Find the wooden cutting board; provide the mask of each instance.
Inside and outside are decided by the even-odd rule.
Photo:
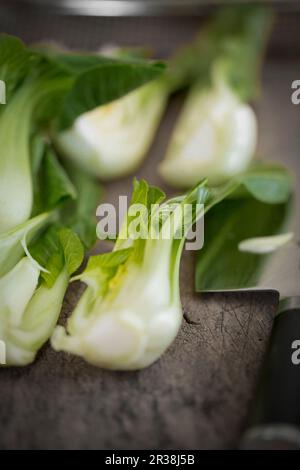
[[[183,257],[181,269],[181,292],[184,314],[181,330],[176,340],[161,360],[149,368],[139,372],[116,372],[104,371],[88,365],[78,358],[53,351],[47,343],[34,364],[26,368],[0,370],[0,449],[18,448],[101,449],[180,449],[231,448],[236,446],[246,420],[276,307],[276,296],[266,293],[247,293],[198,296],[193,293],[193,253],[188,251]],[[259,153],[272,160],[279,154],[300,150],[299,127],[299,107],[290,104],[291,82],[300,77],[299,65],[293,60],[272,59],[264,68],[263,95],[257,107],[260,129]],[[149,155],[136,176],[143,176],[152,183],[162,185],[155,168],[163,156],[168,135],[180,105],[178,99],[173,101]],[[116,202],[119,195],[131,192],[131,177],[107,185],[105,201]],[[64,305],[63,318],[69,315],[83,288],[76,282],[68,291]]]

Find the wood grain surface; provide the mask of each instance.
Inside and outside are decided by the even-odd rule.
[[[34,364],[24,369],[0,369],[0,449],[10,448],[109,449],[203,449],[235,447],[245,425],[259,370],[268,339],[277,302],[276,296],[268,293],[250,293],[207,295],[200,296],[193,293],[193,253],[184,253],[181,272],[181,291],[184,314],[182,327],[176,340],[160,361],[144,371],[124,373],[104,371],[88,365],[78,358],[53,351],[47,343]],[[299,145],[299,109],[290,103],[291,81],[300,77],[298,63],[292,60],[271,60],[264,68],[263,95],[257,107],[260,127],[259,151],[270,159],[282,158]],[[166,143],[166,136],[172,127],[180,104],[176,99],[171,106],[149,155],[138,175],[146,177],[153,183],[162,184],[156,173],[156,164],[163,156]],[[131,178],[126,178],[107,186],[105,200],[115,202],[119,194],[128,194],[131,189]],[[68,291],[64,306],[63,319],[70,313],[83,287],[76,283]]]

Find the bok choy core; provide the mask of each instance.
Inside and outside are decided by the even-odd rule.
[[[128,174],[138,167],[149,148],[166,105],[168,95],[166,83],[161,80],[156,80],[111,103],[99,107],[78,117],[71,128],[57,135],[54,139],[58,148],[63,156],[75,162],[90,173],[104,180],[108,180]]]
[[[290,178],[284,169],[265,167],[239,177],[216,188],[208,187],[206,181],[202,181],[186,195],[163,202],[164,194],[157,188],[149,186],[145,181],[135,182],[131,205],[128,211],[127,217],[112,252],[91,257],[85,270],[75,278],[83,281],[87,287],[74,311],[68,321],[66,330],[61,326],[56,327],[51,341],[54,349],[66,351],[81,356],[91,363],[104,368],[123,370],[141,369],[148,366],[157,360],[174,340],[180,327],[182,316],[179,287],[179,265],[185,238],[191,224],[224,198],[233,194],[237,197],[255,196],[269,202],[264,192],[267,185],[277,194],[276,200],[286,199],[290,193]],[[154,232],[154,236],[148,231],[148,237],[132,237],[130,226],[138,221],[131,209],[135,203],[146,206],[148,216],[139,221],[140,228],[156,226],[159,230]],[[177,208],[183,208],[188,204],[192,205],[191,218],[187,222],[183,216],[185,212]],[[160,204],[156,211],[149,212],[151,204]],[[162,233],[169,233],[170,237],[162,237]]]
[[[194,78],[195,82],[191,88],[171,138],[165,158],[160,167],[161,176],[170,184],[176,187],[189,187],[196,183],[199,178],[208,177],[211,184],[217,184],[247,169],[254,155],[257,141],[257,125],[255,113],[247,103],[256,95],[258,70],[270,25],[271,15],[269,10],[259,6],[235,7],[222,9],[195,42],[194,50],[182,51],[181,61],[186,63],[184,70]]]

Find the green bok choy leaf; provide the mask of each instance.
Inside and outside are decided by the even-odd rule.
[[[195,277],[196,291],[234,289],[252,287],[257,285],[264,265],[267,260],[267,256],[252,252],[241,251],[238,245],[245,240],[260,237],[267,237],[281,232],[284,228],[289,216],[292,200],[291,196],[292,178],[284,168],[275,166],[259,166],[241,177],[242,186],[233,193],[230,198],[223,201],[209,212],[205,219],[205,240],[203,248],[197,254]]]

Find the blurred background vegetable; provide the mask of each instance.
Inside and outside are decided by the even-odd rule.
[[[260,66],[272,19],[272,12],[264,7],[251,5],[221,9],[195,41],[193,48],[182,50],[178,56],[178,63],[183,63],[179,78],[193,83],[172,135],[165,158],[160,167],[160,173],[166,182],[175,187],[190,187],[200,179],[207,176],[212,184],[221,182],[245,170],[250,164],[255,152],[257,140],[257,126],[256,117],[248,102],[257,96]]]
[[[69,129],[58,134],[54,138],[57,148],[64,157],[75,162],[91,174],[105,181],[126,175],[134,171],[141,163],[150,147],[166,106],[168,95],[168,87],[164,80],[158,79],[109,104],[98,107],[94,110],[84,114],[77,118],[73,126]]]

